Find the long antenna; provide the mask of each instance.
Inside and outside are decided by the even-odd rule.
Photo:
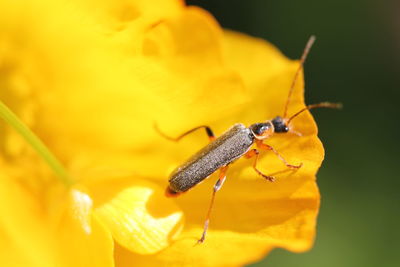
[[[288,126],[292,119],[293,119],[303,112],[307,110],[313,109],[316,108],[331,108],[340,109],[342,108],[342,104],[340,103],[320,102],[322,103],[314,104],[309,105],[297,112],[289,118],[289,119],[286,123]]]
[[[297,70],[294,77],[293,81],[290,88],[286,104],[284,110],[283,118],[286,118],[289,104],[291,100],[292,95],[298,76],[304,65],[304,63],[311,48],[316,38],[313,34],[309,39],[305,47],[302,55],[300,61],[300,65]]]

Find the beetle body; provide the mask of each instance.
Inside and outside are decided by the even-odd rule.
[[[229,164],[246,153],[254,143],[254,137],[250,129],[245,127],[243,124],[236,124],[223,134],[195,154],[184,163],[173,171],[169,180],[171,190],[177,193],[184,192],[191,188],[209,176],[220,168]]]

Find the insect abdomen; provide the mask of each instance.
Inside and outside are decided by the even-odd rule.
[[[170,189],[176,192],[182,192],[186,191],[200,182],[216,171],[218,169],[230,163],[238,158],[248,151],[254,141],[254,138],[249,129],[242,124],[236,124],[222,135],[195,154],[183,164],[174,170],[170,176]]]

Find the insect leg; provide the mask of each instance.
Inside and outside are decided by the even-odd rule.
[[[288,168],[293,169],[297,169],[301,167],[302,165],[302,163],[301,163],[298,165],[293,165],[288,163],[283,157],[283,156],[278,153],[272,146],[265,144],[260,140],[257,140],[256,143],[258,148],[265,150],[269,150],[273,152]]]
[[[255,156],[255,159],[253,164],[253,168],[259,175],[272,182],[276,180],[275,179],[273,176],[266,175],[259,170],[258,171],[257,164],[257,163],[259,155],[259,151],[257,149],[253,149],[249,151],[245,154],[245,157],[249,159]]]
[[[209,207],[204,225],[204,229],[201,237],[198,241],[197,243],[203,243],[205,239],[207,230],[209,225],[210,217],[211,213],[214,203],[216,192],[218,192],[221,188],[226,178],[226,174],[228,167],[229,166],[225,166],[221,168],[220,169],[219,177],[213,188],[212,196],[211,201]]]
[[[215,138],[215,136],[213,132],[210,127],[205,125],[199,126],[185,132],[177,137],[171,137],[160,131],[157,124],[154,124],[154,127],[157,132],[162,136],[168,140],[177,142],[187,135],[199,129],[204,128],[208,137],[210,141],[213,141]]]

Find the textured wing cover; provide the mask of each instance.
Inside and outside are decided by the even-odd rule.
[[[247,152],[255,140],[249,129],[242,124],[236,124],[229,129],[229,130],[199,151],[183,164],[174,170],[170,176],[170,188],[176,192],[182,192],[186,191],[215,172],[219,168],[228,164],[237,159]]]

